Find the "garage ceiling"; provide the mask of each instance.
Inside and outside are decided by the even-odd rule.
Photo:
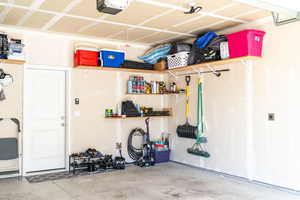
[[[216,31],[245,23],[247,23],[264,18],[271,15],[268,11],[263,10],[231,0],[197,0],[198,5],[202,6],[203,10],[197,14],[187,15],[184,14],[185,6],[183,0],[133,0],[128,8],[117,15],[108,15],[103,13],[99,13],[96,9],[96,0],[0,0],[0,24],[31,28],[46,31],[77,34],[83,36],[89,36],[134,42],[146,43],[151,45],[157,43],[163,42],[177,38],[187,38],[192,37],[204,31],[211,30]]]

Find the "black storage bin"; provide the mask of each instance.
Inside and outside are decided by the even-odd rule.
[[[135,61],[125,60],[121,67],[121,68],[136,69],[152,70],[154,69],[154,66],[152,64],[137,62]]]

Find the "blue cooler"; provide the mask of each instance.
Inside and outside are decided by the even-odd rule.
[[[125,57],[125,53],[121,51],[109,50],[105,49],[101,49],[99,55],[99,61],[101,62],[100,65],[104,67],[109,67],[120,68],[123,63],[124,63]]]

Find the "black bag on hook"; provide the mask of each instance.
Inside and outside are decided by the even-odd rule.
[[[7,35],[5,34],[0,34],[0,59],[7,59],[9,49],[9,45]]]
[[[219,60],[221,59],[220,52],[220,43],[228,40],[226,38],[224,35],[220,35],[211,40],[208,45],[204,48],[199,48],[196,43],[196,40],[194,43],[189,57],[188,64],[191,65],[206,62],[212,61]]]

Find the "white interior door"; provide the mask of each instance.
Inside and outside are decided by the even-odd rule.
[[[42,70],[28,69],[30,70],[26,70],[25,81],[25,89],[24,126],[25,130],[24,137],[24,168],[25,172],[32,172],[65,168],[66,160],[66,133],[65,126],[66,104],[66,75],[64,71]]]

